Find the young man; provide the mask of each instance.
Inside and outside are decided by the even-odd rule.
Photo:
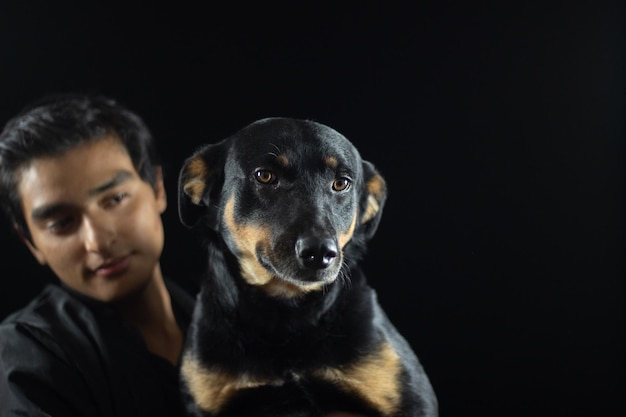
[[[77,95],[64,95],[40,101],[9,121],[0,135],[0,203],[19,237],[40,263],[49,267],[58,278],[59,283],[48,285],[29,305],[5,319],[0,325],[0,416],[151,416],[184,416],[184,408],[179,395],[178,363],[194,299],[173,282],[164,279],[159,262],[163,247],[164,235],[161,216],[167,205],[162,175],[151,133],[137,115],[109,98]],[[342,413],[333,413],[327,417],[350,416]]]
[[[164,237],[161,215],[167,206],[162,175],[151,134],[138,116],[108,98],[67,95],[40,102],[8,122],[0,137],[0,202],[19,236],[40,264],[49,266],[59,280],[59,285],[49,285],[25,308],[7,318],[0,326],[0,415],[105,416],[149,415],[178,416],[184,412],[179,397],[177,364],[194,299],[172,282],[164,280],[159,263]]]

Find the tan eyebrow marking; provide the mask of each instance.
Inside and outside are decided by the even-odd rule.
[[[280,155],[276,155],[276,161],[281,165],[284,167],[288,167],[289,165],[289,161],[288,157],[284,154],[278,154]]]

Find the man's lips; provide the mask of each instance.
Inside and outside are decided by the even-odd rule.
[[[128,255],[123,257],[114,259],[103,264],[95,270],[95,274],[99,276],[106,277],[110,277],[118,275],[124,272],[129,267],[130,263],[130,256]]]

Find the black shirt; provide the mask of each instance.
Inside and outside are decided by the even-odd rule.
[[[127,417],[131,416],[172,417],[184,415],[180,399],[178,369],[165,359],[149,352],[138,330],[120,320],[113,310],[104,303],[83,296],[63,286],[49,285],[28,306],[5,319],[0,325],[0,416],[52,416],[67,417],[78,416]],[[166,281],[178,323],[185,332],[190,320],[194,301],[193,297],[170,281]]]

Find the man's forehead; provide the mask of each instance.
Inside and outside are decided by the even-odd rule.
[[[35,158],[26,166],[19,171],[17,185],[22,201],[29,200],[33,204],[43,204],[64,199],[85,198],[95,194],[102,190],[138,175],[128,154],[117,140],[97,140],[90,144],[84,143],[58,156],[48,156]]]

